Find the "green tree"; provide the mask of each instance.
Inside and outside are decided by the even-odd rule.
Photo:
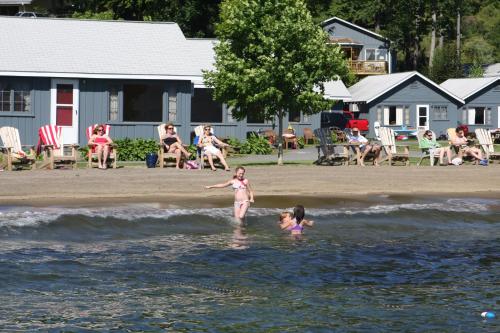
[[[303,0],[225,0],[221,6],[221,21],[216,27],[216,32],[219,42],[215,49],[216,55],[215,70],[204,73],[205,81],[208,86],[213,88],[215,98],[233,108],[233,116],[240,120],[244,119],[250,112],[256,112],[265,119],[278,119],[279,144],[278,165],[283,163],[282,145],[283,119],[288,112],[301,111],[306,114],[312,114],[331,108],[332,102],[323,98],[323,83],[333,79],[346,77],[349,71],[339,46],[327,44],[327,35],[313,20]],[[320,92],[315,92],[314,87],[320,87]]]
[[[163,0],[107,0],[103,1],[91,0],[75,0],[75,11],[72,17],[83,18],[108,19],[118,19],[142,21],[168,21],[177,22],[187,37],[214,37],[214,26],[218,16],[220,0],[171,0],[167,1]]]
[[[430,79],[438,83],[441,83],[450,78],[456,78],[462,76],[462,72],[457,69],[458,60],[456,54],[455,45],[449,44],[437,49],[436,48],[432,66],[430,69],[429,74]]]

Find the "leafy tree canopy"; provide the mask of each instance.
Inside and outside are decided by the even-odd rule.
[[[330,108],[331,102],[324,99],[322,93],[313,90],[314,86],[322,87],[322,83],[337,78],[345,78],[349,74],[339,46],[327,44],[327,35],[314,21],[302,0],[228,0],[223,2],[221,9],[221,23],[217,25],[216,31],[219,42],[215,49],[216,53],[215,71],[205,73],[205,78],[208,85],[214,88],[214,97],[235,108],[233,115],[239,119],[244,118],[248,112],[263,112],[265,119],[271,119],[284,110],[289,111],[299,110],[305,113],[313,113]]]

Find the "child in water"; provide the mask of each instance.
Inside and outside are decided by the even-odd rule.
[[[301,205],[296,205],[293,210],[293,214],[289,212],[285,211],[280,214],[280,227],[283,231],[285,229],[291,231],[291,235],[301,235],[304,228],[304,226],[312,227],[315,221],[311,221],[304,219],[305,213],[305,208]]]
[[[250,203],[254,203],[254,195],[250,185],[248,179],[244,178],[245,173],[245,169],[241,166],[236,168],[236,173],[233,178],[224,183],[210,186],[205,186],[206,189],[217,188],[222,188],[230,186],[234,189],[235,200],[234,203],[234,216],[236,220],[241,221],[244,219],[247,211],[250,206]]]

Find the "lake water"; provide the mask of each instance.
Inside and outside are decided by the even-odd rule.
[[[500,200],[467,198],[455,199],[407,199],[403,201],[382,197],[379,202],[347,205],[335,204],[306,209],[306,215],[317,224],[297,240],[277,228],[277,214],[285,208],[251,208],[245,228],[235,225],[230,218],[232,208],[175,209],[149,204],[101,208],[66,208],[0,207],[0,330],[10,332],[301,332],[499,332],[500,278]],[[497,311],[497,319],[483,320],[479,313],[487,310]]]

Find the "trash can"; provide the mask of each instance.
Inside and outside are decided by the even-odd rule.
[[[156,153],[147,153],[146,156],[146,164],[148,168],[155,168],[158,160],[158,154]]]

